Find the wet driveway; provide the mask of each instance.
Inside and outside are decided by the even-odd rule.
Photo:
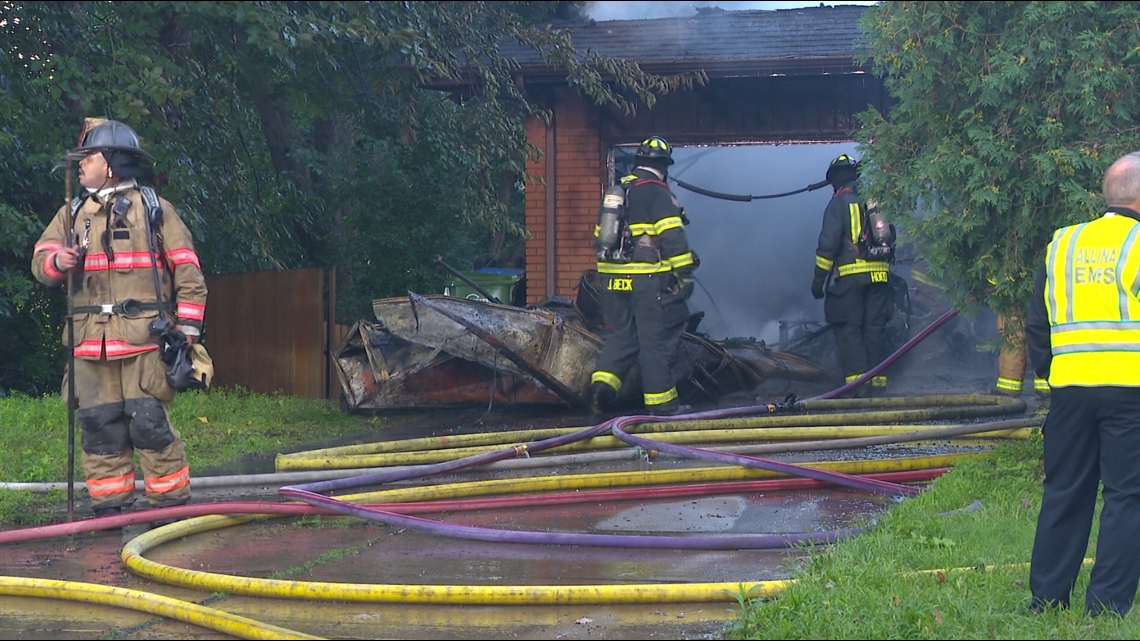
[[[526,586],[751,582],[787,578],[794,569],[797,550],[671,550],[493,543],[430,535],[388,525],[325,517],[315,524],[313,519],[269,519],[182,538],[152,549],[145,557],[157,563],[195,571],[237,576],[337,583],[453,586]],[[530,638],[665,639],[718,638],[735,616],[734,601],[684,604],[482,605],[317,602],[217,594],[159,583],[130,573],[120,558],[120,534],[116,531],[5,546],[0,574],[85,582],[127,588],[194,602],[289,629],[329,638],[472,639]],[[852,490],[837,489],[811,492],[777,492],[630,503],[616,502],[443,515],[446,522],[487,527],[662,534],[789,532],[840,528],[872,515],[891,499]],[[0,633],[7,638],[42,639],[151,638],[231,638],[208,630],[114,607],[5,596],[0,607]]]
[[[804,554],[801,549],[695,550],[489,542],[427,533],[384,523],[328,517],[268,518],[173,539],[144,553],[147,560],[196,573],[289,581],[394,586],[431,586],[438,591],[519,586],[669,586],[679,584],[739,584],[790,578]],[[738,612],[733,589],[724,591],[722,600],[695,602],[560,602],[554,605],[506,604],[493,598],[463,602],[304,600],[246,595],[156,581],[131,572],[119,556],[123,547],[119,530],[0,546],[0,575],[112,586],[182,600],[294,631],[326,638],[409,639],[720,639]],[[451,524],[505,530],[680,536],[822,532],[866,524],[896,499],[860,490],[832,489],[744,491],[715,495],[555,504],[532,503],[523,507],[424,514],[425,518]],[[236,637],[204,627],[100,603],[0,596],[0,636],[24,639],[224,639]],[[484,431],[524,420],[527,427],[581,424],[581,417],[518,418],[472,414],[449,418],[443,426],[430,418],[391,429],[385,440],[433,434]],[[789,454],[772,457],[788,462],[937,455],[956,448],[917,446]],[[279,500],[274,486],[195,492],[195,503],[237,500]],[[683,468],[697,463],[664,458],[653,461],[608,462],[590,472]],[[209,471],[215,474],[271,472],[267,458],[252,457],[234,469]],[[544,475],[579,474],[582,468],[531,472]]]

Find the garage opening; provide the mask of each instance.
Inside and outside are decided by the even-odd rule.
[[[701,267],[696,273],[697,287],[689,304],[692,312],[705,312],[699,331],[716,340],[732,337],[752,337],[774,346],[784,337],[796,326],[823,324],[823,302],[813,299],[810,292],[815,262],[815,252],[824,210],[831,196],[830,186],[785,197],[740,202],[715,198],[684,189],[670,180],[670,185],[691,220],[686,230],[690,244],[700,257]],[[823,180],[829,162],[839,154],[857,152],[855,142],[807,142],[803,143],[675,146],[670,176],[712,192],[746,196],[759,196],[796,191]],[[609,155],[611,185],[632,170],[636,145],[615,146]]]

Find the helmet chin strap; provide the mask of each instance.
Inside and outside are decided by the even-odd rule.
[[[105,176],[102,183],[97,187],[93,188],[87,187],[88,191],[92,193],[97,193],[105,189],[112,188],[116,185],[110,181],[112,181],[111,176]]]
[[[113,171],[111,168],[109,160],[103,152],[97,152],[102,155],[107,168],[102,183],[97,187],[87,187],[85,184],[84,188],[90,193],[94,194],[105,189],[114,187],[119,183],[114,178]]]

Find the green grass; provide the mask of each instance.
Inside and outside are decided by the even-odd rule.
[[[208,393],[186,392],[179,394],[169,408],[172,422],[184,441],[191,470],[200,470],[233,462],[255,453],[294,451],[300,447],[373,432],[384,424],[381,418],[344,414],[335,403],[276,395],[253,394],[240,390],[216,389]],[[0,473],[1,482],[63,482],[67,480],[68,420],[66,408],[58,395],[36,398],[18,395],[0,398]],[[0,490],[0,522],[8,526],[37,525],[50,522],[49,507],[67,501],[63,490],[38,495],[28,491]],[[79,464],[81,431],[76,423],[75,477],[77,484],[85,479]]]
[[[1140,616],[1087,618],[1082,607],[1089,566],[1083,568],[1070,610],[1034,615],[1029,613],[1028,565],[1042,492],[1041,441],[1039,436],[1029,441],[1001,445],[992,456],[964,462],[932,484],[932,491],[899,504],[878,519],[866,533],[827,548],[813,551],[794,571],[795,583],[772,599],[750,599],[738,594],[742,614],[727,635],[733,639],[1102,639],[1140,638]],[[981,509],[963,510],[976,500],[981,502]]]

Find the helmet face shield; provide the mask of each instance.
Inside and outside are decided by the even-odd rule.
[[[75,161],[80,161],[88,157],[97,153],[101,153],[101,150],[97,149],[93,149],[73,148],[67,152],[66,156],[68,160]]]

